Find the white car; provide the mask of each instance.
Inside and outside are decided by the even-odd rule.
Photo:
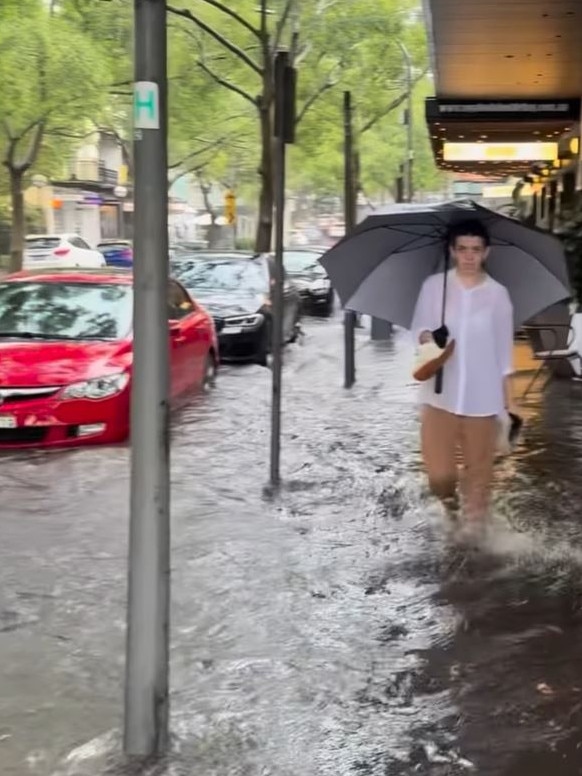
[[[25,238],[25,247],[23,261],[23,269],[36,269],[46,267],[57,268],[61,267],[82,268],[98,268],[107,266],[104,255],[99,251],[90,247],[88,243],[76,234],[61,234],[59,235],[30,235]]]

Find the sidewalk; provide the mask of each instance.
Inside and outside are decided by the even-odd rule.
[[[176,427],[173,449],[173,538],[172,727],[181,748],[167,774],[206,776],[374,776],[483,774],[499,776],[570,776],[581,766],[571,740],[582,706],[577,683],[580,630],[577,618],[579,528],[569,506],[582,496],[578,480],[582,410],[564,385],[549,411],[532,407],[527,443],[516,459],[500,468],[495,552],[472,561],[447,552],[438,511],[427,497],[419,470],[414,392],[408,379],[412,355],[404,337],[391,343],[369,343],[366,332],[359,332],[358,383],[350,393],[342,389],[341,324],[310,323],[305,346],[293,348],[287,359],[284,383],[284,491],[274,503],[262,498],[267,473],[269,374],[260,368],[225,370],[211,399],[185,411]],[[0,713],[8,738],[0,743],[7,776],[24,776],[23,763],[35,753],[37,765],[29,773],[103,776],[103,761],[115,762],[116,739],[106,735],[121,723],[127,486],[126,452],[87,451],[67,458],[68,473],[77,487],[66,495],[55,487],[58,459],[4,461],[0,481],[9,503],[26,503],[25,513],[5,517],[6,541],[0,549],[0,586],[14,612],[23,607],[22,590],[54,596],[43,604],[27,598],[28,623],[0,637]],[[87,760],[65,762],[66,753],[92,738]],[[569,405],[578,413],[573,421],[563,414]],[[544,536],[552,525],[551,547]]]

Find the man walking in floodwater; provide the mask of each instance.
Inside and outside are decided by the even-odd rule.
[[[416,304],[412,328],[418,346],[435,345],[435,335],[442,323],[443,295],[445,307],[444,322],[452,343],[447,350],[441,392],[436,392],[436,377],[427,380],[420,386],[422,411],[421,428],[422,453],[431,490],[456,514],[458,477],[457,456],[460,451],[463,466],[460,481],[462,520],[459,530],[459,538],[470,541],[479,539],[486,525],[500,417],[513,410],[512,373],[514,330],[512,303],[507,289],[486,273],[486,261],[490,244],[489,234],[481,222],[472,219],[451,227],[448,237],[448,247],[453,264],[445,279],[444,273],[431,276],[425,281]]]

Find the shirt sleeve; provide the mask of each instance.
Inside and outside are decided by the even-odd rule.
[[[496,349],[498,354],[498,358],[500,370],[503,377],[513,374],[514,370],[513,362],[514,344],[514,319],[513,306],[508,291],[503,287],[496,308],[495,323]]]
[[[430,278],[423,283],[418,299],[416,303],[411,326],[411,332],[415,346],[419,344],[419,340],[420,334],[424,331],[431,331],[434,327],[431,313],[432,307],[432,298]]]

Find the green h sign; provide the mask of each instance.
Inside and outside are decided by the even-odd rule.
[[[134,128],[139,129],[160,129],[159,94],[158,83],[142,81],[134,84]]]

